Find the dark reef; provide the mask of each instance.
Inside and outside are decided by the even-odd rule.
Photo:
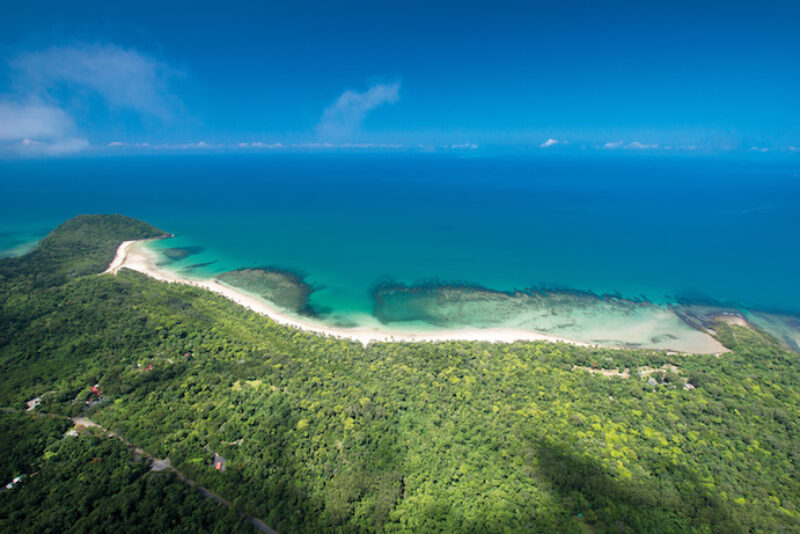
[[[557,325],[556,329],[568,328],[574,319],[570,316],[569,310],[605,307],[626,314],[642,306],[656,306],[645,297],[631,298],[615,293],[599,294],[591,291],[546,287],[533,287],[523,290],[503,291],[463,282],[447,283],[433,278],[409,285],[389,280],[377,284],[372,291],[373,315],[383,323],[419,321],[439,327],[477,326],[486,327],[501,325],[523,313],[533,313],[539,316],[563,316],[566,323]],[[790,314],[750,310],[734,303],[720,302],[703,295],[682,295],[667,307],[686,324],[699,331],[715,331],[719,317],[725,315],[741,317],[764,335],[772,336],[783,347],[800,352],[796,334],[800,329],[800,317]],[[554,325],[542,323],[536,328],[544,332],[552,330]],[[669,335],[651,339],[654,343],[666,340]]]
[[[195,264],[184,267],[182,270],[186,272],[195,270],[215,264],[218,261],[214,260],[213,261],[200,263]]]
[[[502,323],[514,314],[524,310],[534,309],[553,314],[566,307],[586,307],[595,305],[609,305],[632,310],[640,306],[651,306],[651,302],[644,298],[626,298],[618,294],[599,294],[589,291],[535,287],[522,290],[507,291],[495,290],[475,284],[461,283],[447,283],[437,280],[422,280],[410,286],[400,283],[388,281],[376,285],[372,292],[373,304],[373,313],[383,324],[406,321],[423,321],[436,326],[475,325],[475,304],[494,307],[494,313],[482,319],[481,326],[489,326]]]
[[[282,269],[270,267],[256,267],[239,269],[219,274],[216,278],[225,283],[257,295],[281,307],[296,313],[309,316],[315,316],[319,313],[310,306],[309,301],[311,295],[315,289],[319,289],[306,282],[305,275]]]
[[[200,253],[205,250],[205,247],[199,246],[187,246],[183,247],[176,247],[161,249],[159,252],[170,261],[179,261]]]

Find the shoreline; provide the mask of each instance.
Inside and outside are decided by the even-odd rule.
[[[194,279],[182,276],[165,269],[157,268],[155,253],[144,247],[148,240],[126,241],[119,245],[116,255],[109,266],[102,274],[116,274],[120,269],[125,268],[139,272],[159,281],[184,284],[209,290],[259,314],[266,316],[278,324],[314,333],[358,342],[365,346],[374,342],[425,342],[448,341],[480,341],[510,343],[517,341],[543,341],[567,343],[586,347],[595,346],[591,344],[526,330],[507,328],[497,328],[483,329],[479,328],[420,332],[359,327],[350,328],[330,326],[311,320],[298,318],[280,310],[261,299],[244,291],[225,284],[215,279]]]
[[[9,248],[0,250],[0,259],[20,257],[32,251],[38,244],[42,238],[23,242]]]
[[[209,290],[261,315],[267,316],[277,324],[331,337],[359,342],[365,346],[375,342],[429,342],[452,341],[482,341],[494,343],[512,343],[518,341],[544,341],[569,344],[586,347],[604,347],[617,349],[621,347],[584,342],[525,329],[509,328],[470,328],[443,330],[419,331],[364,326],[351,328],[331,326],[318,321],[296,317],[277,308],[259,297],[215,279],[193,279],[156,266],[157,254],[146,247],[147,242],[157,238],[143,240],[125,241],[120,245],[114,258],[103,274],[116,274],[122,267],[139,272],[159,281],[184,284]],[[727,350],[719,343],[719,350],[710,354],[721,354]]]

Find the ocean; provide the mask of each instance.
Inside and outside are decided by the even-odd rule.
[[[176,235],[174,239],[158,243],[155,248],[187,248],[168,267],[204,277],[243,267],[265,267],[298,273],[312,288],[308,304],[322,320],[354,325],[376,313],[376,288],[479,288],[508,293],[532,289],[596,294],[666,305],[677,302],[712,302],[750,310],[800,315],[800,158],[778,160],[714,157],[530,157],[507,155],[468,157],[438,154],[241,154],[233,155],[174,155],[0,162],[0,256],[20,253],[62,221],[81,213],[121,213],[139,218]],[[431,314],[416,316],[411,308],[402,320],[427,322]]]

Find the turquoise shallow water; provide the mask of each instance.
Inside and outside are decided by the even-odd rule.
[[[372,289],[385,280],[416,285],[432,281],[476,285],[504,291],[534,287],[568,288],[668,303],[683,297],[712,299],[760,310],[800,313],[800,177],[800,158],[777,161],[660,158],[540,159],[514,157],[457,158],[434,155],[350,155],[209,156],[0,162],[0,195],[4,199],[0,222],[0,252],[32,241],[66,218],[84,212],[117,212],[139,217],[178,236],[156,246],[197,247],[193,254],[170,265],[175,270],[204,263],[190,272],[201,277],[241,267],[270,266],[302,273],[315,288],[309,304],[330,321],[343,323],[373,311]]]

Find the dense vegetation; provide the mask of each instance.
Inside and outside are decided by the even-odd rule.
[[[0,450],[2,454],[0,458],[0,481],[5,484],[17,475],[31,473],[36,469],[37,462],[43,454],[48,444],[54,440],[61,438],[70,426],[66,419],[57,417],[33,417],[29,414],[9,413],[0,413]]]
[[[144,461],[135,459],[129,448],[116,439],[85,431],[78,437],[63,437],[66,419],[47,417],[35,417],[25,414],[0,414],[0,425],[3,429],[3,447],[15,447],[28,453],[30,464],[23,468],[28,475],[16,488],[0,493],[0,532],[142,532],[252,532],[253,528],[235,513],[209,500],[180,482],[170,472],[151,472]],[[4,473],[10,468],[19,469],[19,464],[9,465],[4,457],[0,463]],[[61,431],[55,436],[52,432],[57,429]]]
[[[377,344],[366,347],[281,327],[216,295],[191,287],[158,283],[136,273],[83,277],[31,290],[23,257],[0,287],[0,406],[23,409],[27,400],[41,396],[37,412],[72,415],[82,412],[157,457],[168,457],[179,470],[281,531],[492,532],[500,531],[703,532],[800,531],[800,462],[798,458],[800,401],[798,357],[755,330],[718,324],[720,339],[734,351],[722,356],[686,356],[650,351],[596,349],[545,343],[500,344],[453,342],[430,344]],[[46,478],[41,486],[25,485],[2,513],[29,518],[52,504],[22,493],[46,493]],[[95,382],[102,384],[104,399],[87,409],[85,403]],[[609,378],[590,369],[632,369],[630,378]],[[214,452],[227,458],[227,471],[218,473],[210,464]],[[61,439],[52,447],[72,447]],[[123,240],[111,232],[108,241]]]
[[[7,258],[0,262],[0,281],[14,278],[15,285],[19,285],[23,282],[29,284],[31,288],[41,288],[63,283],[72,278],[84,275],[102,272],[114,258],[117,248],[122,241],[142,239],[161,236],[164,232],[141,221],[120,215],[82,215],[73,218],[60,225],[39,243],[33,251],[20,258]]]

